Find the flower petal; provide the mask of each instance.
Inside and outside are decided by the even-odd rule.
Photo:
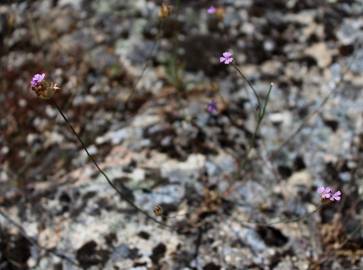
[[[215,13],[216,12],[216,8],[213,6],[212,6],[208,8],[208,13],[211,14]]]
[[[225,58],[230,58],[232,55],[232,53],[230,52],[224,52],[223,55]]]
[[[226,60],[225,63],[226,64],[230,64],[233,60],[233,58],[230,58]]]

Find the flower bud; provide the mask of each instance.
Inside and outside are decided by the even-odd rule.
[[[153,210],[153,211],[156,217],[157,216],[162,216],[163,214],[163,210],[161,206],[160,205],[156,205]]]
[[[163,19],[169,17],[171,15],[172,11],[172,6],[170,5],[168,5],[164,3],[162,3],[162,4],[159,11],[159,17]]]
[[[215,16],[220,20],[223,20],[224,19],[225,11],[223,7],[218,7],[215,12]]]

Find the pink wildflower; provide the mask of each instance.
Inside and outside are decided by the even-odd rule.
[[[341,191],[336,191],[330,198],[331,202],[332,201],[336,200],[334,201],[340,201],[341,199],[341,193],[342,195]]]
[[[330,187],[324,187],[322,186],[318,188],[317,192],[320,194],[322,199],[330,198],[331,197],[331,193],[332,191]]]
[[[31,84],[32,87],[36,87],[43,81],[45,77],[45,73],[41,73],[43,74],[35,74],[32,79]]]
[[[207,11],[209,13],[207,14],[212,14],[216,13],[216,8],[214,6],[210,6]]]
[[[340,201],[341,199],[342,192],[338,190],[339,191],[333,192],[332,189],[329,187],[324,187],[322,186],[318,188],[317,191],[320,195],[322,199],[330,199],[332,201]]]
[[[224,51],[223,56],[220,57],[220,63],[229,64],[233,61],[232,53],[230,52],[225,52]]]
[[[43,74],[36,74],[32,77],[31,84],[31,88],[37,95],[39,97],[43,99],[47,99],[51,98],[54,94],[60,90],[60,88],[53,82],[49,81],[45,79],[45,73],[41,73]]]

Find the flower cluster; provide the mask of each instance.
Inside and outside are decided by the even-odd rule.
[[[324,187],[322,186],[318,188],[317,191],[320,195],[322,199],[330,199],[332,201],[340,201],[341,199],[342,192],[338,190],[339,191],[333,192],[332,188],[328,187]]]
[[[39,86],[44,79],[45,77],[45,73],[41,73],[43,74],[35,74],[32,79],[31,84],[32,87],[35,87]]]
[[[52,97],[56,92],[60,90],[60,89],[55,83],[46,81],[45,78],[45,73],[41,73],[43,74],[35,74],[32,79],[30,84],[32,89],[37,95],[39,97],[43,99],[48,99]]]

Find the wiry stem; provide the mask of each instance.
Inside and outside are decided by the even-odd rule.
[[[256,141],[256,138],[258,134],[260,127],[266,112],[266,109],[269,99],[273,85],[272,83],[271,83],[265,99],[264,102],[264,104],[262,108],[259,106],[259,108],[257,116],[257,123],[251,140],[249,144],[247,152],[244,159],[240,164],[241,164],[240,167],[241,171],[243,169],[248,159],[248,157],[254,146]]]
[[[248,228],[249,228],[254,225],[255,226],[269,226],[273,225],[282,224],[295,223],[305,219],[311,216],[315,213],[319,211],[325,204],[326,203],[323,203],[313,211],[309,212],[304,215],[300,217],[294,218],[281,218],[275,221],[267,222],[251,222],[247,220],[248,221],[238,221],[240,224]]]
[[[248,79],[242,72],[235,63],[233,66],[235,69],[239,74],[247,83],[251,89],[256,99],[258,105],[257,110],[258,110],[257,117],[257,122],[255,130],[252,136],[253,136],[248,146],[245,157],[243,160],[238,162],[239,164],[239,168],[240,168],[239,172],[243,169],[248,159],[248,157],[255,143],[257,134],[258,134],[260,126],[265,115],[266,111],[266,109],[269,99],[273,85],[273,83],[270,84],[270,87],[266,96],[263,106],[262,106],[260,98],[257,93],[257,92],[252,84]],[[219,96],[221,97],[222,101],[225,105],[227,104],[220,92],[218,92]],[[231,122],[232,123],[236,123],[235,122],[232,118],[227,115],[227,116]],[[240,173],[238,173],[238,177],[240,177]]]
[[[233,66],[235,69],[240,75],[247,83],[251,89],[256,98],[259,109],[261,108],[261,104],[260,99],[257,93],[257,92],[254,87],[250,81],[242,72],[236,64],[233,64]]]
[[[5,219],[11,224],[18,229],[21,235],[31,244],[38,247],[39,249],[44,251],[47,254],[51,254],[61,259],[66,261],[75,266],[80,266],[79,264],[72,259],[65,255],[55,250],[46,248],[39,244],[38,241],[28,235],[22,226],[13,220],[7,215],[2,211],[0,209],[0,215]]]
[[[51,99],[51,100],[53,104],[57,109],[60,114],[80,143],[82,147],[97,169],[104,177],[110,186],[120,195],[122,199],[128,203],[131,207],[140,212],[148,218],[155,222],[156,223],[165,227],[170,227],[169,225],[165,224],[149,214],[149,213],[137,206],[129,197],[127,193],[129,192],[126,186],[122,183],[120,183],[120,184],[122,191],[120,191],[110,179],[103,169],[101,169],[92,154],[89,153],[85,144],[79,135],[75,130],[64,113],[55,101]]]

